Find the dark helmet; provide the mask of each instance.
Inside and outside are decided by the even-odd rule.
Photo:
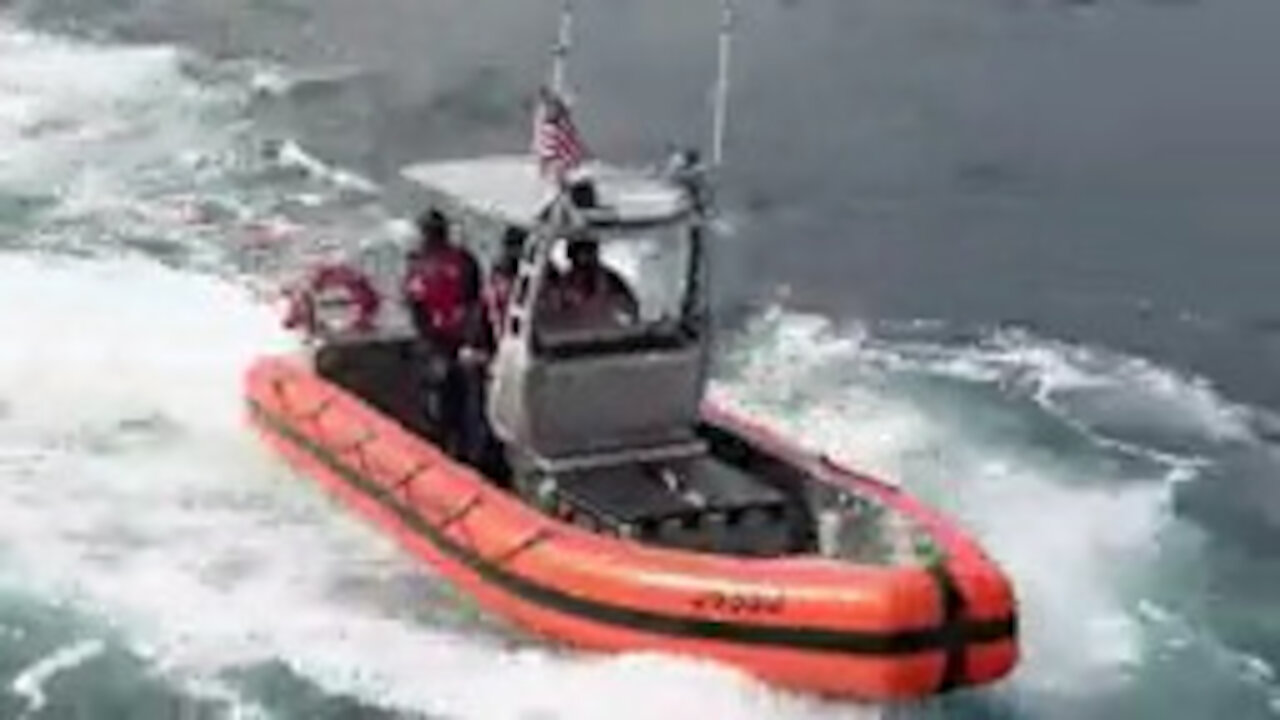
[[[576,181],[568,189],[570,198],[575,206],[582,209],[596,209],[598,206],[598,198],[595,184],[588,179]]]
[[[509,226],[504,233],[502,241],[502,245],[505,250],[512,251],[517,253],[521,251],[527,238],[527,231],[521,227],[513,226]]]
[[[435,237],[443,237],[447,235],[449,225],[447,219],[443,213],[433,208],[420,215],[417,219],[417,226],[421,234],[424,238]]]
[[[588,262],[598,258],[598,243],[595,239],[584,236],[580,236],[570,240],[566,249],[568,258],[576,265],[583,262]]]

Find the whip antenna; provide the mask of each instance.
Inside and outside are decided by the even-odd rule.
[[[553,60],[551,84],[551,89],[560,97],[566,97],[567,67],[570,52],[572,47],[573,13],[573,0],[562,0],[559,31],[557,41],[553,49]]]
[[[732,42],[732,37],[735,21],[735,12],[733,0],[721,0],[721,12],[719,38],[717,83],[715,88],[712,151],[712,168],[718,168],[723,164],[725,137],[727,120]]]

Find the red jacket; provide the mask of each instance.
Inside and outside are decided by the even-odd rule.
[[[404,293],[410,304],[418,331],[425,337],[455,345],[463,343],[468,310],[477,301],[478,271],[475,261],[467,251],[454,245],[429,249],[412,259],[404,282]]]
[[[638,318],[639,312],[638,302],[625,283],[615,272],[602,268],[589,275],[571,272],[559,278],[556,284],[558,311],[584,320],[595,321],[606,319],[617,321],[619,314],[634,320]]]

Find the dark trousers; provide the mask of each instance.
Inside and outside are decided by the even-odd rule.
[[[490,443],[489,428],[486,415],[487,383],[487,372],[484,366],[469,366],[460,368],[458,382],[459,387],[458,448],[459,457],[473,466],[479,466],[484,462]]]
[[[447,452],[460,460],[477,465],[484,461],[491,443],[486,415],[487,371],[483,366],[467,366],[458,361],[458,348],[451,345],[421,341],[417,364],[422,373],[421,384],[424,414],[431,428],[430,437]]]
[[[418,386],[422,411],[429,428],[429,437],[447,451],[452,451],[454,429],[458,426],[461,413],[460,371],[457,355],[457,348],[449,344],[423,339],[416,344],[414,364],[418,371]]]

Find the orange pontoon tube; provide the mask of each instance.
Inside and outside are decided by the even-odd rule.
[[[718,660],[785,687],[878,700],[915,697],[1000,679],[1016,664],[1014,602],[1009,586],[997,569],[957,529],[892,488],[819,464],[818,470],[896,508],[929,529],[948,561],[942,566],[861,566],[814,557],[732,558],[665,550],[601,535],[539,513],[341,390],[287,360],[263,360],[249,374],[247,390],[254,423],[285,458],[394,535],[405,546],[498,615],[512,619],[532,631],[571,644],[602,650],[659,650]],[[713,410],[716,423],[737,429],[769,452],[788,453],[771,434]]]

